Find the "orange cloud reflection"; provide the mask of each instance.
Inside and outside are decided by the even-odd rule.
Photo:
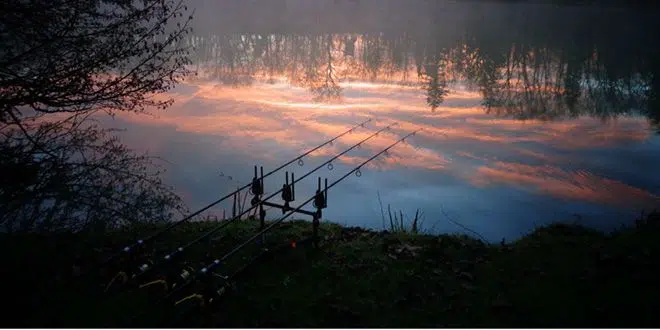
[[[565,150],[613,146],[649,139],[648,123],[640,118],[625,118],[605,124],[595,119],[581,118],[569,121],[548,122],[537,120],[524,121],[493,117],[484,113],[478,93],[457,89],[447,96],[444,104],[431,113],[425,103],[422,90],[415,91],[408,86],[401,87],[398,94],[394,85],[378,82],[352,82],[344,86],[346,95],[342,103],[324,105],[311,102],[307,91],[303,88],[291,87],[283,83],[258,83],[243,87],[228,87],[209,80],[188,81],[190,93],[179,92],[171,94],[177,101],[173,107],[156,118],[130,114],[120,114],[128,120],[143,125],[165,125],[173,127],[178,131],[228,137],[220,143],[219,147],[250,152],[259,144],[266,141],[275,142],[279,148],[299,150],[308,149],[314,145],[339,134],[358,122],[370,116],[376,120],[365,129],[358,129],[336,141],[334,145],[317,150],[312,156],[331,157],[363,139],[381,127],[395,121],[400,123],[393,132],[386,132],[366,143],[363,148],[374,154],[412,130],[423,129],[412,141],[417,147],[402,144],[393,149],[389,157],[382,157],[367,166],[371,168],[391,169],[405,167],[439,171],[461,177],[466,176],[471,183],[478,186],[500,183],[534,187],[541,192],[563,198],[611,204],[657,202],[657,197],[639,189],[585,172],[573,173],[554,167],[541,167],[518,164],[515,159],[506,160],[507,155],[529,156],[555,166],[562,158],[532,150],[536,145]],[[357,165],[370,156],[351,153],[339,158],[342,163]],[[477,168],[475,173],[465,173],[473,169],[462,165],[466,158],[478,159],[489,165]],[[476,156],[480,150],[496,151],[504,156],[497,162]],[[270,148],[260,156],[276,160],[279,152]],[[456,162],[445,156],[450,154],[461,156]],[[152,140],[148,147],[159,149]],[[456,143],[461,143],[460,150],[455,150]],[[368,92],[353,93],[357,89]]]
[[[503,162],[496,162],[492,165],[480,167],[477,171],[476,175],[471,178],[471,182],[477,186],[485,186],[496,183],[502,183],[519,186],[530,186],[542,193],[569,200],[578,200],[611,205],[643,208],[652,205],[656,205],[660,202],[660,198],[644,190],[613,180],[597,176],[589,172],[582,170],[571,172],[550,166],[533,166],[515,163]]]

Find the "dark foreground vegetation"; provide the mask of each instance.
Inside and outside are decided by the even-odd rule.
[[[660,214],[651,214],[632,227],[605,234],[572,224],[557,224],[537,229],[515,242],[488,244],[465,236],[447,235],[436,236],[401,232],[377,232],[328,224],[321,225],[322,244],[318,250],[301,243],[294,248],[289,245],[254,263],[229,283],[221,300],[201,308],[185,303],[172,310],[167,304],[154,305],[154,299],[163,295],[160,285],[97,295],[108,284],[95,275],[70,281],[78,266],[83,269],[105,254],[92,248],[116,246],[152,231],[153,227],[120,231],[101,237],[73,236],[1,236],[4,300],[4,324],[8,326],[67,326],[264,327],[344,327],[351,326],[386,327],[499,326],[556,327],[564,326],[621,327],[658,326],[660,318],[653,306],[658,295],[657,274],[660,252]],[[185,255],[194,269],[227,252],[233,245],[254,233],[258,224],[249,220],[230,225],[218,238]],[[217,222],[194,222],[180,227],[156,247],[158,257],[213,226]],[[310,235],[311,224],[295,220],[278,227],[267,238],[268,242],[289,242]],[[253,244],[221,270],[229,274],[257,251],[259,245]]]
[[[193,47],[189,32],[192,19],[184,2],[156,0],[132,1],[106,0],[93,2],[71,1],[13,1],[0,3],[0,120],[0,271],[3,326],[131,327],[142,326],[324,327],[361,326],[413,327],[450,326],[658,326],[655,308],[660,219],[656,213],[635,226],[606,235],[574,225],[556,225],[539,229],[515,242],[491,245],[463,236],[435,236],[394,232],[375,232],[326,224],[321,227],[321,248],[314,249],[300,241],[312,231],[309,222],[292,222],[269,233],[267,242],[273,251],[240,272],[242,266],[265,245],[250,244],[217,270],[225,275],[237,274],[224,284],[225,293],[213,304],[198,308],[192,303],[157,303],[164,293],[162,284],[138,287],[158,279],[161,270],[119,288],[115,273],[96,267],[109,253],[157,229],[140,223],[146,220],[164,223],[186,213],[181,199],[160,180],[160,173],[149,156],[132,152],[109,130],[96,125],[92,115],[143,112],[167,108],[174,100],[152,96],[165,93],[190,74],[188,53]],[[506,34],[501,45],[491,42],[494,25],[471,7],[477,32],[466,29],[470,42],[460,46],[474,54],[475,69],[465,71],[465,77],[478,82],[487,104],[507,115],[531,119],[538,114],[533,98],[519,100],[499,84],[498,68],[533,65],[535,69],[567,67],[557,91],[567,90],[568,113],[577,114],[580,79],[586,71],[608,78],[588,98],[614,100],[620,94],[632,95],[637,75],[647,87],[639,99],[650,119],[657,124],[658,51],[649,35],[635,32],[656,26],[635,13],[614,23],[612,11],[596,26],[589,21],[574,18],[575,25],[544,21],[528,15],[511,31],[535,32],[564,28],[556,53],[547,52],[551,38],[532,44],[528,35]],[[258,224],[241,220],[208,241],[186,250],[183,266],[198,270],[253,234]],[[215,23],[199,36],[224,31],[221,27],[232,26],[239,31],[332,30],[311,14],[297,25],[281,26],[278,20],[252,28],[237,7],[220,11],[204,10]],[[428,106],[437,107],[444,95],[443,43],[435,42],[415,50],[419,75],[428,76]],[[216,222],[196,222],[181,226],[158,240],[150,257],[158,259],[215,226]],[[321,7],[326,23],[367,22],[354,30],[370,31],[368,16],[398,27],[421,21],[414,11],[401,24],[345,7],[332,17]],[[459,16],[445,8],[419,11],[432,13],[416,28],[432,40],[445,31],[437,25],[457,26],[443,17]],[[381,49],[381,44],[397,45],[398,39],[374,35],[367,49]],[[547,87],[546,75],[535,74],[530,84]],[[381,62],[380,50],[369,58],[375,73]],[[616,33],[633,21],[638,29],[627,35]],[[534,45],[510,56],[511,45]],[[332,35],[315,38],[333,46]],[[637,103],[631,101],[624,107],[615,102],[613,108],[626,109]],[[537,17],[546,17],[546,8],[538,9]],[[233,68],[237,57],[230,57],[227,66]],[[562,65],[551,65],[552,58],[560,58]],[[267,16],[288,17],[264,10]],[[603,35],[596,43],[586,38]],[[387,11],[402,17],[395,7]],[[567,51],[569,42],[579,46]],[[81,234],[61,233],[75,229]],[[234,40],[248,43],[241,35]],[[588,31],[577,37],[575,31]]]

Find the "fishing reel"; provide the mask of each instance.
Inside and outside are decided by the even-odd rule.
[[[136,272],[132,275],[132,279],[135,279],[139,277],[143,276],[152,272],[157,264],[157,261],[153,259],[149,258],[149,259],[142,260],[142,262],[138,265],[134,266],[134,269],[136,269]]]
[[[194,268],[186,264],[182,265],[173,265],[165,269],[162,276],[158,276],[153,280],[139,285],[139,289],[143,289],[150,293],[150,295],[162,296],[186,284],[191,281],[195,270]]]
[[[161,289],[160,293],[164,293],[169,290],[169,286],[166,277],[162,276],[156,276],[150,281],[138,283],[138,279],[146,274],[151,273],[155,266],[156,262],[152,260],[146,261],[138,267],[138,272],[132,276],[131,280],[135,286],[136,286],[140,289],[144,289],[151,290],[155,288]]]
[[[173,304],[176,306],[184,306],[201,308],[217,302],[226,292],[230,285],[228,276],[225,276],[218,273],[206,270],[208,268],[203,268],[198,272],[198,276],[193,279],[193,293],[178,300]]]
[[[184,251],[184,247],[180,247],[172,253],[168,254],[164,256],[160,263],[155,260],[149,259],[142,263],[138,268],[137,273],[133,277],[134,280],[140,277],[150,274],[158,268],[164,267],[164,271],[166,275],[165,278],[166,279],[176,278],[175,273],[179,271],[180,266],[178,266],[175,259]],[[157,282],[162,284],[166,288],[165,292],[169,290],[167,281],[161,279],[154,281],[148,283]],[[143,284],[139,287],[144,288],[146,284]]]
[[[133,280],[135,279],[136,275],[130,275],[128,269],[138,269],[141,273],[143,269],[149,269],[154,263],[153,261],[147,252],[145,247],[139,244],[135,249],[128,248],[124,248],[124,252],[127,253],[125,257],[119,259],[117,264],[112,270],[114,274],[112,278],[104,286],[104,293],[118,292],[124,285],[134,284]],[[126,267],[121,267],[122,263]]]
[[[166,277],[171,283],[171,289],[174,289],[189,282],[194,274],[196,269],[189,265],[185,264],[181,267],[170,267],[167,273]]]
[[[129,251],[126,248],[123,250],[130,254],[129,255],[130,260],[127,263],[127,267],[130,269],[138,269],[136,270],[141,271],[150,267],[154,264],[153,256],[156,250],[152,248],[151,251],[148,251],[148,246],[144,245],[144,241],[139,240],[136,247]]]

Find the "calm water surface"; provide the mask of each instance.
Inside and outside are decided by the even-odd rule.
[[[294,1],[283,1],[277,15],[267,15],[268,8],[243,8],[240,26],[226,16],[211,18],[204,7],[221,5],[198,1],[195,35],[186,41],[195,48],[192,68],[198,73],[169,94],[177,102],[168,110],[147,115],[121,115],[105,124],[128,129],[121,134],[127,145],[165,159],[166,179],[185,199],[191,209],[202,207],[252,178],[252,165],[263,165],[266,172],[370,117],[373,122],[306,158],[303,167],[294,163],[286,169],[301,175],[380,128],[396,121],[400,125],[336,161],[333,170],[324,169],[297,185],[298,201],[306,200],[314,189],[317,175],[333,180],[413,129],[425,129],[364,169],[361,177],[352,176],[331,191],[324,218],[335,223],[383,228],[378,193],[383,203],[412,217],[416,209],[424,211],[423,229],[436,232],[462,232],[447,216],[493,240],[513,239],[542,224],[557,220],[578,222],[606,230],[632,220],[642,210],[660,205],[660,140],[658,136],[658,52],[651,22],[635,12],[542,6],[482,5],[447,5],[432,12],[423,6],[393,13],[394,9],[378,11],[378,5],[341,1],[314,14],[302,15],[306,7]],[[267,194],[281,188],[284,173],[266,179]],[[218,216],[231,207],[227,202],[207,212]],[[268,218],[282,216],[279,210],[268,210]]]

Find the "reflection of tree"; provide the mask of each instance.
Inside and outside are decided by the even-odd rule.
[[[580,84],[582,80],[582,71],[581,64],[584,59],[571,55],[567,55],[562,57],[565,62],[566,70],[558,75],[563,75],[563,87],[562,96],[566,105],[571,113],[575,113],[578,102],[582,93]],[[560,61],[560,67],[561,65],[563,61]],[[567,53],[566,51],[561,54]]]
[[[651,75],[649,87],[647,94],[648,100],[648,104],[646,113],[651,123],[655,129],[660,135],[660,66],[658,63],[654,63],[654,69]]]
[[[247,61],[250,56],[248,53],[251,49],[251,45],[247,42],[235,36],[231,35],[229,36],[210,36],[202,37],[196,36],[191,38],[189,45],[196,47],[196,60],[197,72],[205,73],[207,77],[228,86],[235,87],[249,86],[255,81]]]
[[[519,43],[505,53],[488,54],[483,48],[469,55],[477,57],[469,59],[476,65],[464,66],[464,76],[480,90],[487,113],[510,116],[520,119],[549,119],[587,115],[602,118],[610,118],[642,108],[647,98],[641,92],[648,81],[641,79],[632,70],[626,73],[618,69],[616,73],[611,71],[616,67],[616,63],[605,64],[595,56],[591,59],[584,50],[567,47],[552,49]]]
[[[417,73],[422,85],[422,89],[426,92],[426,101],[432,111],[442,104],[449,92],[448,85],[448,66],[450,57],[447,51],[447,48],[442,46],[433,36],[428,44],[418,46],[415,50],[415,60],[417,67]]]
[[[539,13],[538,19],[530,17],[529,21],[522,23],[511,23],[508,29],[516,33],[504,33],[488,21],[468,27],[467,49],[451,59],[457,63],[456,67],[468,85],[472,84],[481,92],[486,111],[491,114],[511,116],[516,118],[553,119],[586,115],[605,119],[638,112],[651,107],[650,94],[645,92],[652,84],[650,73],[654,71],[648,64],[659,61],[649,48],[654,47],[653,37],[646,31],[650,29],[641,22],[638,15],[619,13],[597,13],[592,18],[579,12],[558,9],[563,20],[562,26],[553,25],[550,13]],[[626,20],[634,21],[639,24],[638,32],[618,29],[623,24],[627,25]],[[481,26],[490,26],[486,30]]]
[[[616,36],[616,27],[605,28],[602,24],[575,15],[551,33],[540,33],[548,30],[548,20],[528,20],[513,27],[501,28],[502,22],[477,22],[465,30],[465,35],[453,35],[451,31],[408,31],[354,34],[306,34],[236,35],[202,38],[196,42],[203,45],[205,40],[215,44],[204,49],[204,56],[211,59],[218,80],[234,85],[248,84],[257,78],[272,82],[276,78],[284,78],[294,85],[306,88],[317,102],[330,102],[340,100],[342,92],[341,83],[356,80],[419,85],[425,91],[427,104],[434,111],[449,94],[449,85],[459,83],[482,94],[485,110],[491,114],[527,118],[550,119],[586,115],[607,118],[644,109],[651,96],[647,91],[654,70],[636,63],[656,61],[646,49],[650,43],[640,39],[628,48],[630,32]],[[408,75],[409,69],[417,68],[417,75]],[[509,14],[496,15],[507,18]]]
[[[356,39],[353,35],[349,35],[344,37],[344,56],[354,56],[355,52],[355,45]]]
[[[246,86],[261,78],[272,82],[277,77],[284,77],[292,84],[309,90],[316,102],[336,102],[341,98],[342,90],[340,82],[361,79],[368,79],[375,82],[381,79],[390,79],[399,72],[408,68],[407,48],[413,43],[409,36],[394,35],[389,38],[383,38],[380,34],[358,36],[354,35],[312,34],[276,34],[268,36],[232,34],[223,36],[195,37],[191,43],[198,48],[197,68],[207,77],[232,86]],[[400,75],[405,79],[407,74]]]
[[[314,38],[311,41],[308,54],[301,59],[303,64],[303,70],[294,69],[290,78],[291,82],[295,85],[307,88],[312,93],[314,102],[337,102],[341,97],[342,88],[338,84],[337,70],[334,66],[333,47],[333,36],[329,34]],[[292,64],[297,68],[297,63]],[[298,74],[301,70],[303,74]]]
[[[382,45],[380,36],[376,34],[376,35],[367,34],[363,36],[362,59],[367,71],[369,75],[368,79],[372,81],[376,80],[378,74],[382,66],[384,61]]]
[[[422,75],[422,78],[425,83],[423,87],[427,94],[426,99],[427,103],[433,111],[443,102],[445,97],[448,93],[446,76],[443,64],[437,58],[433,58],[430,62],[425,65]]]
[[[309,89],[314,96],[314,101],[319,102],[329,102],[338,101],[341,97],[342,88],[338,84],[338,80],[336,70],[333,66],[333,58],[332,54],[333,44],[333,38],[329,33],[325,38],[325,57],[326,61],[325,65],[320,67],[321,71],[317,76],[319,79],[314,81],[310,81]]]

